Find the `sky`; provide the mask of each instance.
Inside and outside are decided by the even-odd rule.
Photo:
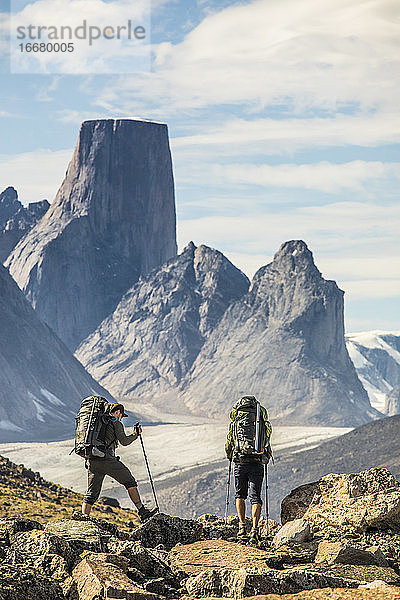
[[[400,170],[400,3],[396,0],[265,0],[246,1],[203,0],[75,0],[0,0],[1,60],[0,122],[2,145],[0,152],[0,189],[14,185],[23,204],[45,198],[52,201],[63,178],[83,120],[95,118],[141,118],[168,123],[175,178],[179,250],[191,240],[219,249],[251,278],[259,267],[270,262],[281,244],[289,239],[303,239],[314,254],[315,262],[325,278],[334,279],[345,292],[346,331],[400,330],[400,251],[399,244],[400,216],[399,188]],[[130,73],[130,46],[122,41],[118,47],[100,39],[82,58],[63,56],[38,57],[43,74],[16,54],[15,39],[9,45],[10,15],[19,18],[59,19],[60,24],[73,13],[106,23],[131,18],[136,23],[145,23],[149,34],[141,47],[140,63]]]

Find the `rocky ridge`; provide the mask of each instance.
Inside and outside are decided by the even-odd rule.
[[[80,345],[75,354],[92,376],[119,397],[126,396],[142,398],[174,389],[188,372],[205,341],[217,325],[229,305],[247,292],[249,282],[246,276],[218,251],[203,245],[197,247],[191,242],[182,253],[138,281],[124,296],[113,313]]]
[[[4,267],[0,265],[0,433],[1,441],[55,440],[63,436],[68,437],[73,434],[76,414],[79,408],[81,399],[94,393],[111,399],[110,394],[94,380],[48,326],[41,322],[30,304]]]
[[[303,241],[295,240],[283,244],[270,264],[260,269],[254,276],[248,293],[230,306],[203,346],[187,376],[181,384],[182,397],[191,410],[215,414],[226,412],[234,399],[245,393],[252,393],[268,406],[271,418],[276,422],[283,421],[285,425],[305,423],[312,425],[326,424],[340,426],[362,424],[381,415],[371,405],[347,352],[344,339],[343,294],[334,281],[325,280],[314,264],[312,254]],[[209,393],[210,381],[213,393]]]
[[[6,262],[12,275],[40,316],[72,350],[114,309],[122,296],[138,278],[176,254],[176,221],[172,167],[167,126],[162,124],[124,119],[86,121],[82,124],[76,148],[65,177],[53,203],[43,219],[20,241]]]
[[[389,599],[400,598],[400,485],[386,469],[374,469],[351,475],[330,475],[317,482],[295,489],[282,503],[283,524],[263,521],[260,528],[261,540],[256,546],[237,542],[238,519],[230,516],[226,525],[221,517],[206,514],[197,520],[180,519],[161,513],[129,533],[111,524],[108,520],[84,517],[77,513],[48,521],[44,524],[25,518],[10,517],[0,519],[0,600],[48,600],[95,600],[117,598],[149,600],[211,598],[263,598],[267,600],[308,598]],[[359,516],[368,514],[370,510],[374,511],[374,518],[369,522]],[[392,495],[390,506],[381,501],[388,493]],[[36,482],[44,485],[37,474]]]
[[[400,332],[378,331],[372,331],[346,335],[346,345],[359,377],[370,398],[371,404],[386,415],[391,416],[400,413],[399,391],[400,387]]]
[[[18,199],[17,191],[13,187],[9,186],[0,195],[0,263],[4,262],[10,253],[19,241],[41,218],[47,211],[50,205],[47,200],[30,203],[25,208]]]

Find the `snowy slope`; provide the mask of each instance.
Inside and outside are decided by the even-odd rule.
[[[387,398],[391,391],[400,384],[400,331],[395,332],[379,331],[380,330],[350,334],[346,335],[346,345],[359,377],[369,396],[372,406],[382,412],[387,413]]]

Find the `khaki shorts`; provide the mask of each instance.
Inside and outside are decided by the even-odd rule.
[[[116,457],[110,457],[105,459],[97,458],[92,458],[87,461],[88,475],[88,486],[87,491],[84,497],[84,502],[93,505],[99,497],[101,490],[104,478],[107,475],[111,477],[126,488],[137,487],[137,482],[128,468]]]

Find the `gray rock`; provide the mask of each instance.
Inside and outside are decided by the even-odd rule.
[[[114,541],[112,539],[108,545],[109,550],[118,556],[126,557],[130,569],[134,569],[140,572],[143,576],[148,577],[163,578],[168,581],[175,581],[176,578],[168,564],[158,556],[156,552],[149,548],[144,547],[139,541]]]
[[[178,257],[172,259],[140,280],[123,298],[115,310],[77,349],[76,356],[95,378],[119,397],[125,394],[140,396],[153,395],[173,389],[190,369],[204,342],[220,320],[230,303],[245,295],[249,282],[246,276],[218,251],[206,246],[195,247],[191,242]]]
[[[144,547],[155,548],[161,544],[166,550],[170,550],[174,546],[179,543],[184,544],[189,544],[199,540],[202,538],[203,529],[202,525],[198,521],[187,519],[183,519],[160,513],[155,516],[132,532],[131,539],[141,541]]]
[[[63,557],[68,565],[72,565],[74,559],[74,555],[68,542],[63,538],[45,531],[37,530],[15,533],[10,535],[10,542],[13,549],[25,556],[25,561],[30,562],[36,560],[38,556],[53,554]]]
[[[25,208],[18,199],[17,191],[12,187],[7,187],[0,195],[0,263],[3,263],[18,242],[40,219],[43,216],[50,206],[47,200],[31,203]]]
[[[329,587],[354,588],[358,587],[359,581],[352,581],[341,577],[329,576],[310,571],[293,569],[285,571],[281,571],[270,569],[261,570],[260,569],[213,569],[205,571],[194,577],[190,577],[185,584],[190,596],[197,598],[213,596],[217,597],[222,596],[230,598],[237,598],[265,594],[284,594],[297,593],[303,590],[317,589]]]
[[[388,394],[385,406],[385,413],[389,416],[400,414],[400,385],[393,388],[389,394]]]
[[[45,528],[45,532],[61,538],[66,541],[76,554],[80,554],[85,550],[96,552],[104,552],[107,548],[107,542],[110,536],[105,534],[96,524],[89,520],[85,521],[80,521],[73,519],[64,519],[57,521],[49,521]]]
[[[306,485],[291,491],[289,501],[285,498],[282,502],[282,522],[302,516],[314,526],[319,535],[329,536],[331,531],[356,533],[365,531],[369,527],[384,529],[391,528],[398,529],[400,525],[400,484],[386,468],[376,468],[352,474],[330,474],[323,477],[317,482],[309,484],[309,490]],[[299,505],[303,514],[299,516]],[[306,498],[309,503],[306,508]]]
[[[45,576],[42,572],[33,568],[24,566],[14,566],[3,562],[0,566],[0,600],[66,600],[61,586],[57,582],[50,578]]]
[[[312,536],[310,523],[301,518],[286,522],[274,536],[273,541],[274,546],[278,546],[292,542],[299,543],[305,542],[311,540]]]
[[[388,564],[383,554],[378,548],[374,548],[373,551],[356,547],[350,543],[342,542],[331,542],[323,541],[319,543],[317,554],[315,558],[315,563],[329,563],[357,565],[373,565],[387,567]]]
[[[361,384],[347,352],[344,339],[343,294],[334,281],[325,280],[314,264],[312,255],[304,241],[288,241],[280,247],[272,263],[262,268],[255,274],[248,293],[228,308],[220,322],[203,346],[189,374],[182,384],[182,397],[191,410],[211,414],[225,413],[243,392],[254,394],[261,402],[266,404],[275,423],[300,424],[358,425],[382,415],[371,407],[367,394]],[[211,381],[213,393],[209,393]]]
[[[0,265],[0,434],[2,441],[54,440],[62,436],[72,436],[75,423],[74,419],[82,398],[93,393],[110,398],[110,394],[95,381],[47,325],[41,322],[32,307],[4,267]]]
[[[141,275],[148,272],[176,254],[176,224],[172,166],[166,125],[132,120],[111,119],[86,121],[82,124],[77,145],[63,182],[51,207],[42,220],[21,240],[6,262],[12,275],[33,305],[39,315],[60,337],[73,350],[116,306],[122,296]]]

